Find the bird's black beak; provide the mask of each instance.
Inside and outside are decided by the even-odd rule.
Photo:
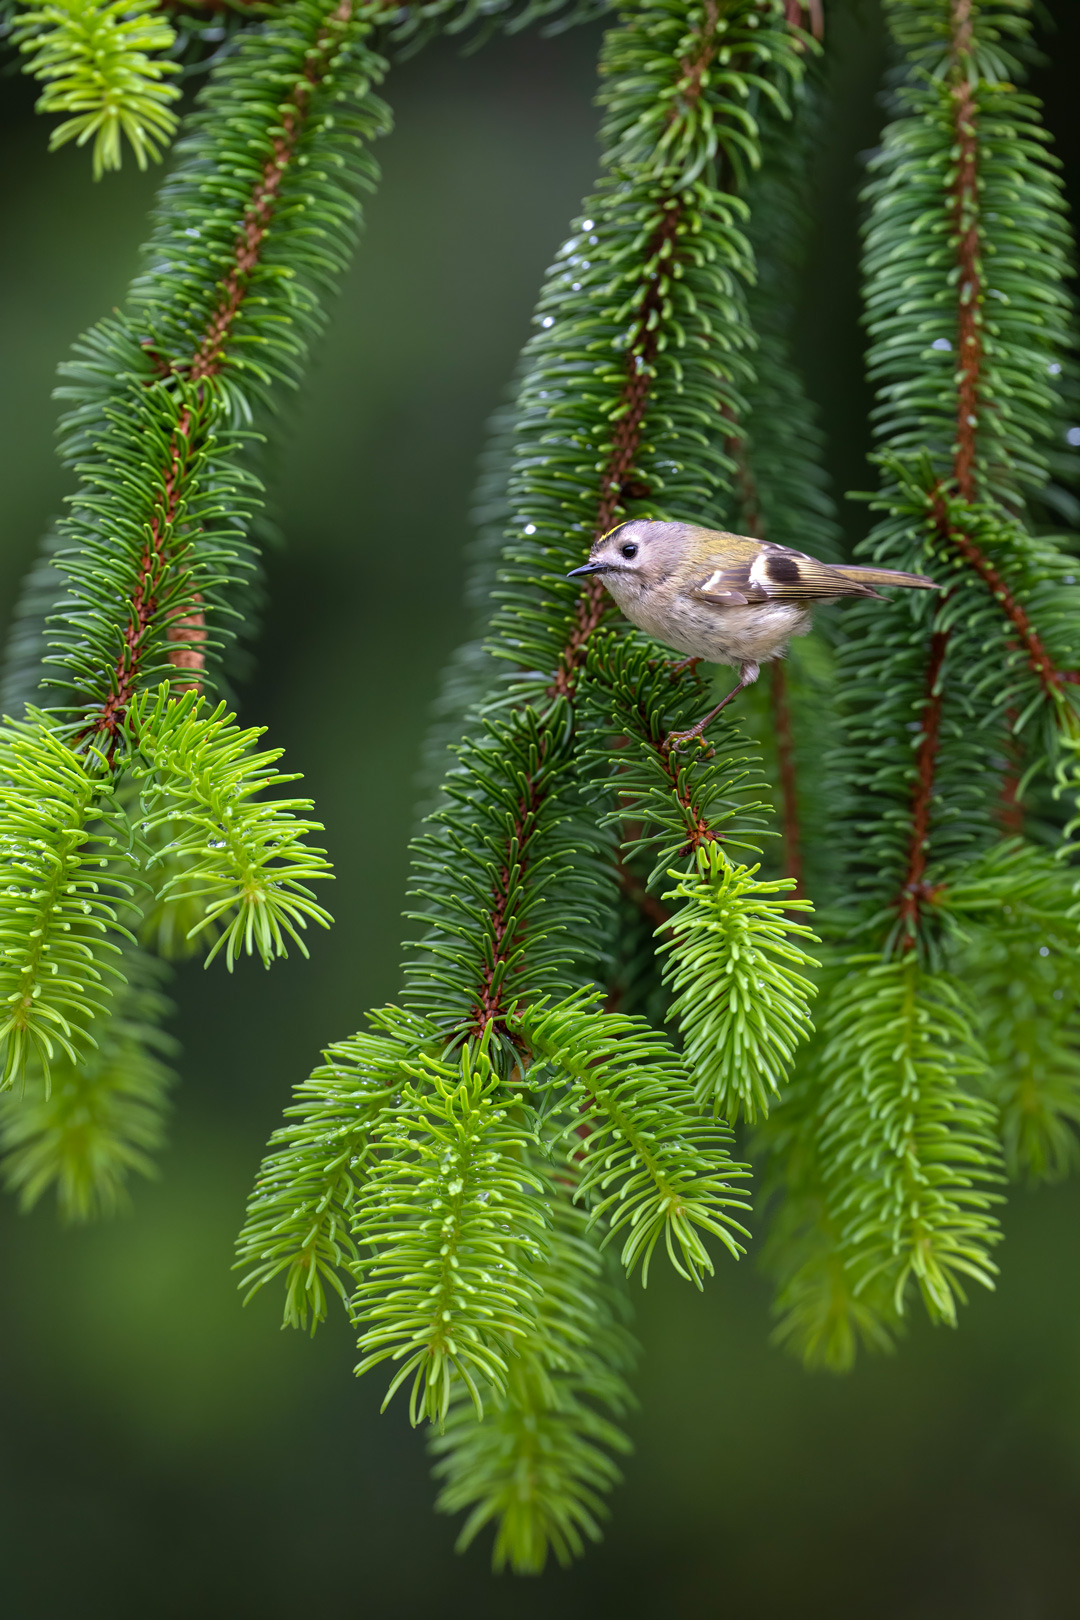
[[[609,565],[601,561],[591,561],[569,572],[566,577],[570,578],[586,576],[608,571]]]

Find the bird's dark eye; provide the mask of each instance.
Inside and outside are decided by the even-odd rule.
[[[627,542],[620,547],[621,554],[624,558],[631,559],[636,556],[639,548],[637,544],[632,542]]]

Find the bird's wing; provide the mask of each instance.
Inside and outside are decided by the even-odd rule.
[[[877,596],[873,588],[809,556],[771,543],[762,543],[753,556],[733,564],[726,560],[690,588],[690,594],[699,599],[719,606],[760,604],[772,601],[785,601],[810,605],[815,601],[848,596]]]
[[[769,594],[751,579],[751,560],[746,562],[727,563],[712,570],[697,582],[689,587],[689,594],[702,601],[720,606],[743,606],[769,601]]]

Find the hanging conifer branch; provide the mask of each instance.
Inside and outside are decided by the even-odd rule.
[[[807,197],[819,120],[820,87],[813,73],[799,87],[792,124],[775,120],[762,172],[752,181],[749,234],[759,272],[748,294],[748,314],[757,339],[753,377],[745,388],[745,417],[727,437],[726,449],[735,469],[731,505],[723,521],[732,530],[808,552],[826,561],[842,561],[834,515],[821,470],[822,439],[813,407],[805,394],[792,354],[809,224]],[[807,678],[804,642],[794,642],[784,660],[771,663],[762,685],[767,695],[767,718],[760,703],[759,737],[777,801],[782,870],[795,881],[794,896],[804,894],[807,856],[816,899],[826,899],[831,866],[821,814],[828,793],[821,772],[833,701],[820,679]]]
[[[165,57],[177,37],[153,0],[49,0],[45,4],[16,12],[11,36],[27,59],[24,70],[46,84],[36,110],[73,114],[51,131],[50,151],[75,139],[80,146],[93,138],[93,179],[121,166],[121,136],[126,137],[141,169],[159,160],[179,124],[171,105],[181,93],[168,79],[179,72],[179,65]]]
[[[898,603],[878,617],[855,606],[838,658],[846,721],[836,787],[850,794],[848,875],[856,896],[846,940],[879,943],[883,957],[852,958],[825,995],[822,1040],[773,1136],[791,1211],[781,1213],[771,1257],[781,1279],[782,1338],[836,1366],[851,1360],[858,1337],[878,1346],[895,1334],[916,1285],[932,1318],[952,1323],[963,1289],[952,1256],[962,1255],[967,1276],[989,1285],[997,1227],[987,1186],[1001,1173],[997,1130],[1019,1168],[1017,1108],[1033,1120],[1026,1165],[1063,1164],[1073,1116],[1070,1063],[1048,1008],[1048,1060],[1041,1074],[1011,1058],[997,1007],[1001,966],[970,896],[993,905],[1001,944],[1020,928],[1020,901],[1033,850],[989,868],[1003,831],[996,809],[1010,767],[1009,737],[1043,717],[1027,770],[1053,768],[1075,730],[1080,617],[1068,552],[1024,529],[1025,501],[1049,475],[1044,444],[1057,416],[1055,389],[1070,340],[1063,280],[1070,260],[1059,187],[1031,99],[1015,88],[1022,69],[1004,42],[1023,38],[1029,23],[1013,0],[893,0],[886,10],[908,72],[873,167],[866,244],[867,306],[885,487],[874,503],[887,514],[865,545],[880,562],[935,570],[945,589],[937,604]],[[1080,969],[1074,920],[1047,947],[1065,977]],[[902,1106],[908,1137],[890,1143],[885,1123]],[[972,1106],[968,1086],[978,1086],[993,1106]],[[987,1068],[982,1033],[993,1040],[993,1068]]]
[[[406,1001],[419,1031],[416,1064],[485,1049],[499,1081],[491,1096],[536,1133],[514,1149],[522,1164],[549,1165],[542,1254],[521,1277],[521,1330],[462,1297],[453,1335],[475,1363],[390,1335],[413,1380],[416,1414],[452,1412],[441,1468],[459,1484],[447,1501],[483,1501],[482,1515],[502,1514],[497,1547],[518,1568],[538,1568],[550,1544],[562,1555],[576,1543],[600,1469],[577,1424],[555,1423],[558,1412],[585,1412],[573,1391],[580,1366],[565,1316],[545,1303],[554,1275],[566,1198],[585,1201],[595,1243],[617,1235],[628,1271],[661,1245],[683,1274],[698,1280],[712,1267],[703,1233],[729,1241],[733,1165],[723,1126],[701,1115],[670,1043],[638,1021],[600,1008],[599,979],[618,946],[620,881],[640,885],[650,905],[665,905],[657,890],[696,869],[697,850],[724,848],[690,894],[673,895],[701,921],[675,936],[673,951],[683,961],[710,924],[709,897],[728,880],[728,848],[753,847],[755,770],[731,726],[715,722],[695,759],[678,761],[663,745],[672,723],[701,705],[701,684],[660,648],[607,632],[607,598],[566,578],[596,536],[635,509],[707,516],[726,506],[731,463],[715,427],[751,376],[744,291],[754,269],[743,232],[745,179],[760,164],[760,111],[783,100],[801,70],[805,40],[787,29],[779,0],[732,0],[691,10],[660,0],[609,32],[603,52],[606,163],[610,167],[544,287],[516,409],[507,530],[485,658],[474,668],[506,672],[489,691],[477,690],[441,801],[414,846],[416,917],[424,928],[406,967]],[[285,1143],[263,1170],[273,1206],[257,1192],[241,1244],[258,1280],[311,1240],[305,1219],[285,1215]],[[405,1190],[407,1167],[429,1129],[453,1130],[437,1085],[400,1138],[364,1174],[373,1196],[423,1224],[436,1218],[436,1204]],[[345,1267],[365,1279],[351,1306],[371,1356],[391,1346],[380,1323],[426,1321],[413,1276],[357,1270],[343,1249]],[[566,1449],[549,1461],[559,1501],[540,1483],[511,1513],[506,1469],[517,1459],[526,1414]],[[735,881],[749,913],[764,918],[773,891],[740,866]],[[601,1295],[582,1302],[597,1344],[609,1343],[608,1307]],[[375,1233],[363,1190],[353,1195],[354,1235],[362,1251]],[[795,1020],[804,1019],[809,986],[794,979],[785,986]],[[477,1401],[485,1414],[475,1441],[461,1403]],[[474,1497],[465,1488],[466,1458],[485,1473]],[[608,831],[628,818],[631,841],[620,849]]]
[[[76,506],[75,533],[82,551],[59,557],[74,588],[63,625],[52,632],[51,664],[69,664],[71,643],[78,645],[86,730],[114,751],[133,695],[156,677],[205,672],[208,655],[221,650],[222,595],[253,561],[232,525],[249,521],[242,504],[222,508],[222,496],[243,494],[244,473],[233,468],[244,441],[226,426],[228,415],[250,418],[273,375],[293,377],[319,313],[312,294],[344,262],[340,252],[283,247],[298,258],[302,285],[290,297],[273,284],[282,250],[266,259],[280,210],[308,212],[319,196],[329,221],[355,212],[348,181],[370,184],[370,172],[355,141],[385,129],[385,114],[368,94],[338,134],[324,88],[338,67],[362,76],[361,94],[383,66],[363,44],[372,24],[354,22],[351,3],[304,7],[277,30],[248,37],[208,91],[208,111],[231,96],[231,128],[224,141],[206,117],[183,151],[192,165],[168,181],[156,247],[177,256],[165,262],[196,271],[201,298],[159,270],[134,288],[132,314],[90,341],[119,371],[122,398],[138,389],[138,438],[129,452],[131,402],[102,403],[103,431],[91,429],[92,398],[76,413],[68,433],[79,451],[93,438],[93,461],[80,461],[80,471],[105,494]],[[107,529],[146,537],[132,558],[126,608],[101,601],[101,516],[113,519]],[[237,200],[231,154],[242,123],[248,136],[240,173],[250,176],[247,198]],[[283,104],[270,106],[252,68],[290,83]],[[347,163],[344,187],[319,168],[335,150]],[[126,454],[142,475],[115,486],[114,463]],[[229,554],[213,548],[214,515],[227,516]],[[229,190],[225,217],[207,215],[210,193]],[[304,164],[308,200],[295,194],[294,168],[302,156]],[[93,672],[90,662],[116,640],[120,647]],[[289,318],[280,335],[271,326],[279,303]],[[160,444],[158,464],[146,467],[146,446]],[[243,313],[253,294],[258,302],[250,318]],[[178,214],[205,222],[180,226]],[[196,504],[213,503],[204,520]],[[142,485],[144,506],[131,498]]]
[[[358,196],[375,179],[366,144],[387,127],[386,111],[370,92],[386,66],[370,47],[383,8],[302,0],[244,35],[213,70],[161,195],[146,270],[132,287],[125,310],[91,330],[64,371],[69,410],[63,424],[62,454],[81,479],[71,515],[48,544],[26,602],[36,620],[16,631],[16,702],[24,702],[40,681],[45,708],[12,733],[3,783],[10,815],[0,837],[11,897],[28,883],[26,777],[45,789],[35,815],[51,831],[41,853],[79,894],[86,857],[105,840],[111,883],[140,895],[128,914],[95,890],[92,919],[69,932],[43,872],[33,880],[42,918],[16,907],[8,918],[8,959],[31,972],[13,996],[4,1044],[7,1082],[23,1076],[27,1115],[7,1121],[22,1162],[64,1163],[64,1186],[101,1175],[100,1203],[113,1205],[116,1175],[143,1162],[123,1141],[151,1135],[123,1125],[124,1108],[101,1102],[98,1135],[68,1132],[58,1160],[56,1106],[30,1106],[59,1053],[70,1072],[63,1094],[76,1116],[89,1095],[122,1097],[126,1064],[134,1094],[164,1098],[149,1044],[136,1034],[165,1002],[151,997],[134,1021],[113,992],[132,956],[124,926],[141,925],[146,940],[183,952],[200,939],[232,965],[239,950],[257,951],[267,963],[328,915],[314,900],[309,883],[330,873],[322,853],[303,842],[317,828],[304,801],[251,804],[251,796],[282,780],[228,717],[194,701],[220,681],[228,648],[248,613],[256,554],[249,535],[262,492],[251,466],[254,431],[281,385],[296,384],[322,318],[321,301],[346,265],[359,220]],[[98,1143],[80,1173],[70,1157],[79,1139]],[[441,2],[423,9],[428,20],[456,12]],[[36,984],[35,963],[48,967],[48,984]],[[75,1199],[81,1209],[95,1207],[92,1190]],[[111,1119],[119,1131],[110,1154],[106,1140]],[[168,697],[189,704],[167,716]],[[55,766],[66,761],[62,793]]]

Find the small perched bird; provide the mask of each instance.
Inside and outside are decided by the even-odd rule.
[[[772,543],[687,523],[631,520],[614,528],[594,542],[588,562],[567,577],[598,575],[621,610],[635,626],[691,658],[739,666],[739,682],[716,707],[689,731],[669,735],[667,745],[695,739],[737,693],[757,680],[761,663],[783,656],[791,637],[809,632],[813,606],[848,597],[880,597],[875,585],[938,590],[936,583],[924,576],[881,568],[825,564],[808,555]]]

